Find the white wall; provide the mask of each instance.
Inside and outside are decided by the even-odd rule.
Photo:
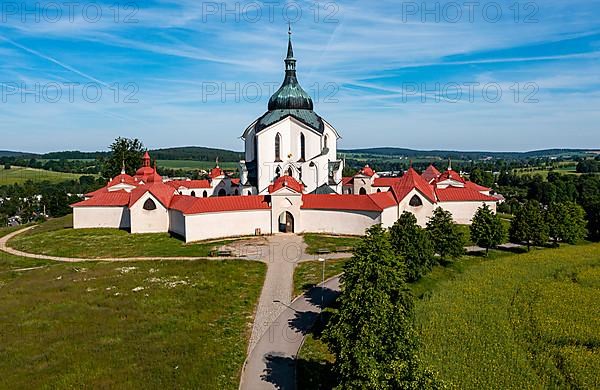
[[[260,210],[239,211],[225,212],[207,213],[192,215],[185,215],[185,220],[186,242],[190,242],[203,240],[237,236],[254,235],[256,227],[260,229],[262,234],[271,234],[271,210],[267,209]]]
[[[148,191],[130,208],[131,220],[131,233],[152,233],[169,232],[169,214],[167,209],[153,196]],[[154,210],[149,211],[143,209],[143,205],[148,198],[153,198],[157,208]]]
[[[366,229],[375,224],[381,223],[381,213],[377,212],[357,211],[329,210],[301,209],[302,227],[302,232],[309,232],[356,235],[363,235]]]
[[[73,225],[74,229],[89,228],[111,228],[130,229],[130,215],[127,207],[73,207]]]
[[[443,209],[452,213],[454,221],[459,224],[471,224],[474,215],[478,208],[480,208],[484,203],[488,205],[495,214],[497,206],[496,202],[476,202],[472,201],[470,202],[439,202],[438,205]]]
[[[433,210],[438,206],[433,204],[419,192],[413,189],[409,194],[402,199],[399,205],[399,211],[398,218],[404,211],[408,211],[414,214],[417,219],[417,222],[420,226],[425,227],[433,213]],[[423,204],[422,206],[414,207],[410,206],[410,199],[415,195],[419,196]]]

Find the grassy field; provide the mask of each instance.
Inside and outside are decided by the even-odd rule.
[[[64,173],[37,169],[20,167],[14,166],[8,170],[4,169],[4,166],[0,166],[0,185],[22,184],[28,180],[37,181],[49,181],[55,183],[68,180],[77,179],[82,175],[80,174]]]
[[[360,237],[352,236],[334,236],[322,234],[307,233],[303,235],[304,240],[307,245],[307,253],[316,255],[319,250],[326,250],[330,252],[346,251],[355,245],[360,239]]]
[[[122,263],[97,262],[81,264],[52,263],[27,260],[0,254],[0,388],[146,388],[151,389],[174,388],[237,389],[254,310],[265,274],[265,267],[262,263],[243,261],[207,261],[187,262],[169,261]],[[15,269],[34,266],[44,267],[27,271],[15,271]]]
[[[48,221],[23,234],[17,236],[8,242],[8,246],[30,253],[67,257],[100,259],[105,258],[150,257],[208,257],[213,249],[232,240],[186,244],[179,239],[171,236],[167,233],[145,234],[131,234],[125,231],[113,229],[72,229],[72,214],[68,216]]]
[[[467,389],[498,388],[507,389],[538,388],[600,388],[600,315],[600,302],[597,298],[600,292],[600,244],[582,245],[540,250],[519,254],[503,251],[491,251],[488,259],[467,255],[460,260],[438,266],[426,277],[412,286],[416,300],[416,321],[421,334],[423,362],[439,373],[439,377],[456,388]],[[307,389],[331,388],[329,375],[332,359],[317,330],[307,338],[299,356],[299,375],[303,375],[300,388]]]
[[[316,261],[310,261],[308,262],[303,262],[296,267],[294,274],[294,296],[298,296],[307,290],[322,282],[323,274],[323,263]],[[348,259],[334,259],[325,261],[325,280],[330,278],[343,272],[343,266]]]
[[[215,161],[203,161],[181,160],[158,160],[156,164],[160,167],[175,169],[186,169],[191,170],[200,169],[209,170],[215,167]],[[235,162],[220,162],[219,165],[222,168],[226,170],[234,170],[238,168],[239,163]]]

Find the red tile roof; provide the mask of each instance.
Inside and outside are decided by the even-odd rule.
[[[359,173],[360,174],[371,177],[374,175],[375,175],[375,171],[368,165],[365,165],[365,167],[363,167]]]
[[[355,179],[352,177],[343,177],[342,180],[342,184],[345,185],[351,185],[353,183],[353,179]]]
[[[293,177],[285,175],[278,178],[270,185],[268,189],[269,193],[273,193],[285,187],[291,189],[296,192],[302,193],[304,186],[295,179]]]
[[[478,191],[490,191],[491,189],[487,187],[479,185],[476,183],[469,181],[465,181],[465,188]]]
[[[270,205],[265,200],[265,196],[237,196],[221,197],[199,198],[181,195],[174,195],[170,208],[181,211],[184,214],[195,214],[217,212],[252,210],[269,209]]]
[[[307,194],[302,197],[303,202],[302,209],[342,210],[363,211],[381,211],[386,208],[393,206],[397,204],[391,193],[387,192],[365,195],[354,195],[346,194],[342,195],[336,194]]]
[[[138,184],[132,176],[125,174],[120,174],[114,178],[108,183],[107,187],[110,187],[123,183],[131,185],[137,186]]]
[[[95,196],[99,194],[107,193],[108,191],[107,187],[103,187],[99,189],[88,193],[84,194],[85,197],[91,197]]]
[[[374,179],[373,187],[390,187],[399,182],[400,181],[400,177],[379,177]]]
[[[130,194],[123,190],[119,191],[100,193],[96,195],[89,199],[71,205],[71,207],[121,207],[129,205]]]
[[[427,182],[431,182],[431,180],[436,179],[441,174],[431,163],[421,175]]]
[[[448,179],[452,179],[452,180],[464,183],[465,181],[460,175],[460,174],[453,170],[447,170],[439,176],[436,182],[440,182]]]
[[[232,178],[231,181],[231,183],[235,185],[239,185],[240,183],[240,179],[238,178]]]
[[[164,207],[169,208],[172,199],[176,192],[174,188],[161,182],[157,182],[141,186],[131,191],[129,203],[129,207],[133,206],[145,193],[150,192],[155,198],[159,200]]]
[[[497,201],[497,199],[493,197],[482,194],[478,191],[466,188],[448,187],[444,189],[435,188],[435,192],[439,201],[442,202],[467,201]]]
[[[173,180],[164,183],[177,189],[178,188],[183,187],[188,189],[192,188],[211,188],[211,185],[209,180]]]
[[[224,171],[218,166],[217,166],[211,170],[208,176],[213,179],[217,177],[222,176],[224,175]]]
[[[397,183],[392,186],[390,190],[394,195],[398,203],[403,199],[414,189],[418,191],[430,201],[430,202],[435,203],[436,199],[432,186],[427,182],[411,167],[399,180]]]

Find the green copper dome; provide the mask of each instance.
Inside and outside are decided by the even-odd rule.
[[[285,60],[286,69],[285,74],[285,78],[281,86],[273,95],[270,99],[268,105],[268,111],[283,110],[313,110],[313,102],[309,94],[304,91],[298,82],[296,75],[296,61],[294,57],[291,39],[291,30],[288,45],[287,57]]]

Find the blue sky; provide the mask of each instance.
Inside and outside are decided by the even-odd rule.
[[[0,149],[40,152],[55,150],[102,150],[117,136],[139,137],[149,148],[192,145],[242,149],[239,137],[247,125],[264,112],[269,97],[282,80],[288,19],[291,23],[300,84],[315,98],[315,110],[342,133],[341,148],[393,146],[423,149],[498,150],[527,150],[555,147],[600,148],[600,0],[491,1],[465,2],[332,1],[206,2],[199,0],[158,0],[138,2],[60,2],[44,1],[3,2],[0,17],[0,130]]]

